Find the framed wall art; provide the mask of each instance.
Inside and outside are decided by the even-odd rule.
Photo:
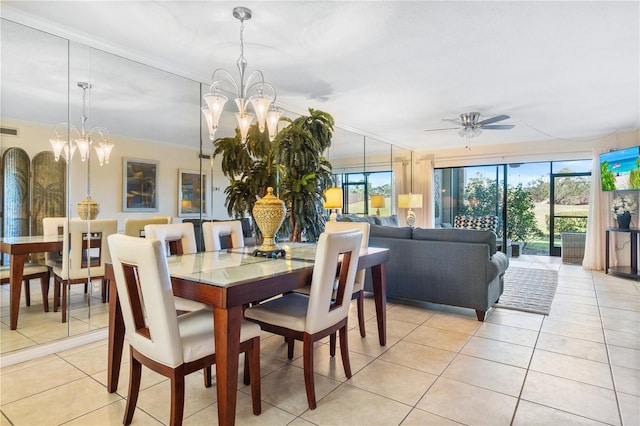
[[[123,158],[123,211],[134,211],[138,212],[147,211],[158,211],[158,161],[128,158]]]
[[[210,203],[209,196],[209,191],[206,190],[209,183],[208,174],[197,171],[180,169],[178,172],[178,217],[193,217],[206,216],[208,213],[208,207]]]

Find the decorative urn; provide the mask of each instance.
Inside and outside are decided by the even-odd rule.
[[[90,196],[86,200],[80,201],[77,205],[77,210],[79,217],[83,220],[88,220],[86,219],[95,220],[99,212],[99,205],[96,201],[92,200]]]
[[[281,254],[284,255],[284,251],[275,242],[275,235],[284,220],[286,213],[286,209],[283,201],[273,195],[273,187],[267,187],[267,194],[255,203],[253,210],[253,216],[263,236],[263,243],[253,252],[254,256],[259,254],[271,257],[276,257]]]

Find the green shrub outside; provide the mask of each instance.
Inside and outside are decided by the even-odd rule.
[[[565,212],[557,214],[555,218],[555,224],[556,234],[560,232],[586,232],[587,226],[587,220],[586,216],[588,212],[584,211],[574,211],[572,212]],[[548,233],[550,231],[550,217],[547,213],[545,216],[545,221]],[[585,217],[575,218],[577,217],[558,217],[561,216],[578,216],[580,215],[585,215]]]

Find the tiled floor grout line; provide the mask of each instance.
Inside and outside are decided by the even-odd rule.
[[[618,392],[616,388],[616,382],[615,377],[613,372],[613,368],[610,351],[610,346],[607,341],[607,335],[605,331],[605,327],[604,323],[602,319],[602,313],[600,304],[599,293],[596,289],[595,277],[592,276],[595,296],[603,335],[603,339],[605,347],[605,351],[607,356],[608,366],[611,377],[612,385],[613,389],[613,393],[618,411],[619,420],[621,425],[624,425],[622,414],[622,408],[619,401]]]

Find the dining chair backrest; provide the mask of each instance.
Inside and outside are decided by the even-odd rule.
[[[111,261],[107,240],[108,236],[117,232],[117,219],[103,219],[90,221],[80,220],[71,220],[64,223],[62,261],[62,266],[58,272],[63,280],[81,278],[88,275],[97,277],[104,276],[105,264]]]
[[[305,332],[312,334],[324,330],[337,323],[348,315],[363,234],[360,230],[347,231],[331,233],[325,232],[321,234],[318,241],[309,296],[309,300],[305,325]],[[336,276],[339,276],[337,289],[334,296],[334,285]]]
[[[47,217],[43,219],[43,236],[49,236],[62,235],[64,229],[64,225],[67,220],[67,217]],[[62,261],[62,252],[53,251],[51,252],[45,252],[45,262],[47,266],[53,267],[58,263]]]
[[[194,228],[192,223],[186,222],[187,223],[165,224],[153,224],[145,226],[145,237],[148,238],[158,239],[162,241],[166,256],[172,255],[191,254],[197,252],[197,248]]]
[[[129,218],[125,219],[125,224],[124,234],[129,236],[138,237],[145,237],[144,227],[148,224],[166,224],[170,223],[166,217],[155,217],[153,218]]]
[[[241,221],[237,220],[232,221],[203,222],[202,226],[204,242],[206,251],[218,251],[222,249],[221,237],[229,235],[231,239],[231,248],[240,248],[244,247],[244,238]]]
[[[156,239],[132,237],[115,233],[108,238],[117,290],[122,312],[127,338],[132,347],[147,357],[166,365],[174,367],[183,363],[183,352],[170,277],[162,241]]]
[[[370,223],[366,222],[344,222],[330,221],[325,224],[325,231],[330,233],[353,230],[361,230],[363,233],[361,248],[367,248],[369,244]],[[365,268],[357,271],[355,281],[354,287],[359,290],[363,289],[365,280],[366,272]]]

